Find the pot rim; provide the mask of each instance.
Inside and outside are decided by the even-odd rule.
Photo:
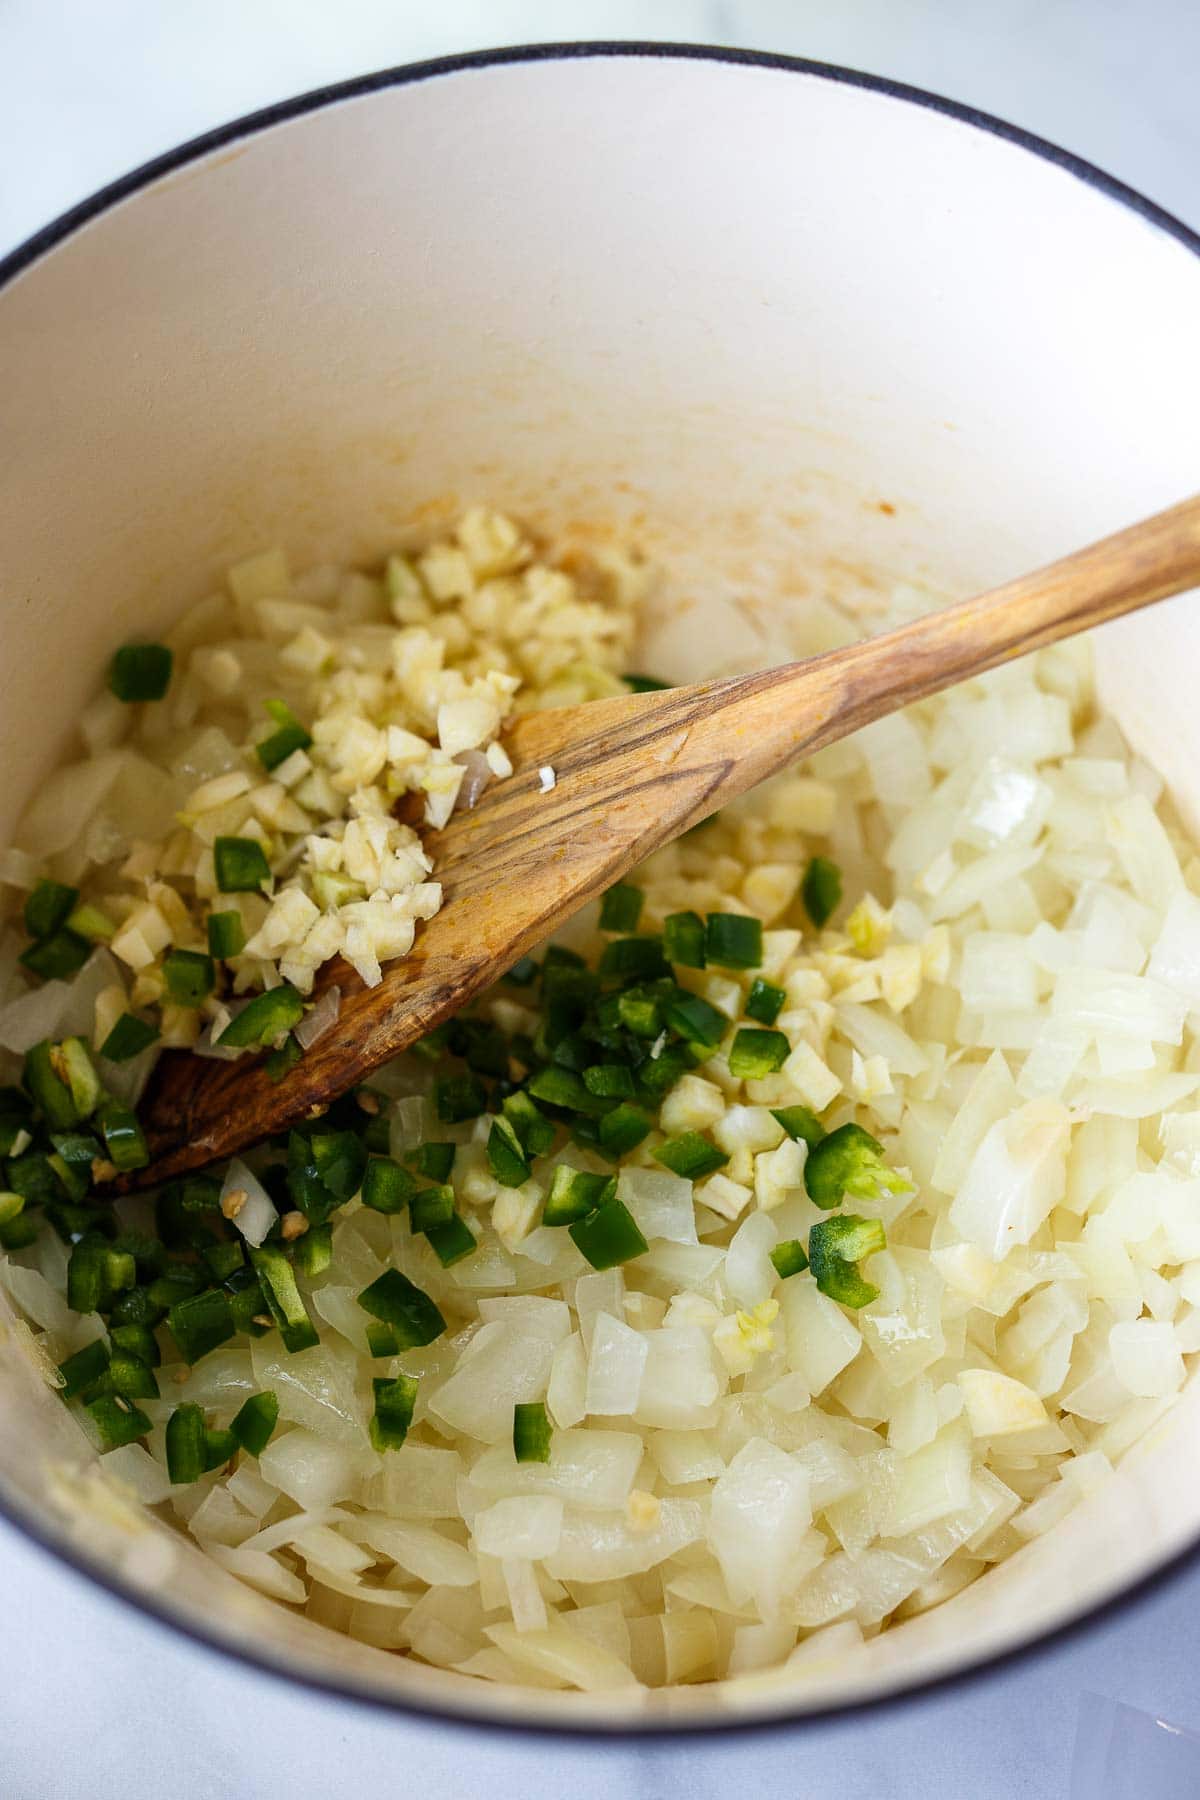
[[[652,58],[733,64],[801,75],[907,102],[1001,139],[1053,165],[1138,216],[1200,258],[1200,235],[1163,207],[1085,159],[1029,131],[968,105],[891,78],[785,54],[719,46],[634,40],[591,40],[497,47],[399,65],[310,90],[224,123],[138,166],[59,215],[0,260],[0,291],[94,219],[161,179],[223,147],[314,112],[376,92],[464,72],[508,65],[603,58]],[[776,1707],[750,1718],[700,1718],[686,1724],[644,1718],[609,1724],[542,1717],[532,1721],[500,1719],[413,1698],[367,1691],[353,1682],[290,1667],[268,1650],[247,1648],[175,1612],[168,1601],[135,1591],[43,1526],[25,1506],[0,1492],[0,1518],[50,1556],[127,1606],[188,1640],[283,1682],[402,1717],[409,1715],[476,1733],[607,1742],[617,1737],[666,1742],[703,1736],[745,1735],[849,1722],[861,1714],[881,1714],[921,1696],[959,1689],[1020,1661],[1041,1660],[1089,1628],[1142,1605],[1189,1566],[1200,1566],[1200,1535],[1128,1586],[1022,1643],[978,1657],[962,1666],[880,1694],[799,1711],[780,1693]]]

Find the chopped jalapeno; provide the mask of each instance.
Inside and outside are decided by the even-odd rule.
[[[529,1094],[521,1089],[503,1099],[502,1112],[512,1126],[524,1150],[530,1155],[541,1155],[551,1150],[556,1134],[554,1124],[542,1114]]]
[[[222,1289],[216,1288],[182,1298],[171,1305],[167,1314],[167,1322],[184,1361],[190,1366],[234,1335],[235,1327],[227,1296]]]
[[[159,1397],[158,1383],[152,1368],[137,1355],[114,1345],[108,1368],[85,1395],[85,1400],[99,1393],[115,1393],[129,1400]]]
[[[684,1050],[667,1048],[656,1057],[652,1056],[639,1066],[637,1073],[639,1086],[650,1097],[660,1099],[677,1083],[680,1078],[694,1067],[694,1059]]]
[[[367,1324],[366,1334],[369,1351],[373,1358],[384,1358],[393,1356],[399,1353],[400,1345],[397,1334],[393,1327],[380,1321],[372,1321]]]
[[[604,1201],[615,1197],[615,1179],[604,1175],[582,1171],[561,1163],[554,1171],[550,1190],[544,1204],[542,1223],[548,1226],[566,1225],[586,1217]]]
[[[367,1168],[368,1156],[361,1138],[351,1130],[314,1133],[309,1140],[313,1162],[320,1180],[337,1200],[344,1202],[359,1191]]]
[[[255,745],[258,758],[267,771],[273,771],[297,750],[308,750],[313,738],[282,700],[267,700],[266,709],[276,724],[276,730]]]
[[[788,1038],[783,1032],[760,1028],[741,1028],[737,1032],[730,1050],[728,1061],[730,1073],[735,1079],[762,1079],[779,1070],[787,1060],[791,1050]]]
[[[25,903],[23,915],[25,929],[31,938],[38,939],[49,937],[66,923],[79,898],[79,889],[53,881],[44,879],[39,881]]]
[[[583,1068],[583,1082],[589,1093],[597,1097],[619,1099],[633,1097],[636,1091],[632,1071],[624,1064],[595,1064]]]
[[[548,1064],[527,1083],[527,1090],[534,1099],[567,1111],[583,1113],[589,1115],[600,1115],[608,1110],[607,1104],[591,1094],[581,1078],[568,1069]]]
[[[69,1130],[79,1123],[81,1116],[68,1083],[68,1072],[62,1058],[60,1046],[44,1041],[35,1045],[26,1053],[23,1071],[24,1085],[52,1129]]]
[[[79,1202],[87,1197],[92,1187],[92,1167],[102,1153],[100,1143],[88,1132],[52,1132],[50,1135],[55,1154],[48,1159],[71,1198]]]
[[[146,1436],[152,1428],[151,1421],[143,1411],[119,1395],[104,1394],[85,1404],[85,1410],[96,1433],[102,1453],[121,1447]]]
[[[270,1044],[289,1031],[303,1016],[304,1002],[297,990],[288,983],[282,985],[256,996],[226,1026],[217,1041],[220,1046],[232,1048],[255,1048]]]
[[[803,1246],[798,1240],[791,1239],[780,1242],[770,1252],[770,1259],[779,1277],[783,1280],[808,1268],[808,1259]]]
[[[655,1039],[663,1029],[663,1022],[661,998],[653,992],[631,989],[619,994],[616,1003],[616,1021],[637,1038]]]
[[[92,946],[88,939],[64,926],[49,936],[38,941],[22,954],[19,959],[22,965],[44,980],[67,980],[81,969],[92,952]]]
[[[533,1462],[549,1463],[551,1452],[552,1430],[545,1402],[516,1403],[514,1407],[513,1444],[515,1458],[518,1463]]]
[[[762,961],[762,923],[755,917],[740,914],[710,913],[707,918],[705,945],[707,962],[723,967],[739,970],[748,970],[758,967]]]
[[[67,925],[71,931],[93,943],[107,942],[115,935],[116,925],[100,908],[86,904],[75,909],[68,918]]]
[[[598,1124],[598,1142],[601,1149],[606,1155],[614,1158],[623,1155],[643,1141],[653,1127],[647,1115],[636,1106],[623,1104],[601,1118]]]
[[[279,1414],[279,1401],[275,1392],[269,1389],[249,1396],[233,1419],[230,1428],[240,1447],[257,1458],[269,1441],[275,1429]]]
[[[761,978],[756,978],[751,985],[745,1004],[745,1015],[764,1025],[770,1026],[774,1024],[787,998],[785,990]]]
[[[655,1159],[675,1174],[695,1182],[725,1166],[729,1157],[696,1131],[690,1131],[667,1140],[652,1152]]]
[[[840,1214],[820,1221],[810,1230],[808,1252],[811,1268],[819,1289],[831,1298],[848,1307],[857,1308],[868,1304],[877,1297],[879,1289],[863,1278],[859,1265],[865,1258],[885,1248],[886,1236],[882,1222],[857,1216]]]
[[[447,1223],[454,1216],[455,1200],[453,1189],[448,1186],[437,1186],[422,1191],[413,1196],[410,1205],[410,1218],[413,1232],[424,1233],[430,1228]]]
[[[368,1163],[362,1186],[362,1199],[365,1206],[380,1213],[393,1214],[401,1212],[418,1189],[413,1176],[392,1159],[385,1157],[373,1157]]]
[[[526,1158],[514,1127],[506,1117],[500,1116],[493,1121],[487,1142],[486,1153],[493,1175],[502,1186],[513,1188],[520,1187],[531,1178],[531,1166]]]
[[[822,1138],[809,1152],[804,1169],[804,1179],[809,1198],[819,1207],[829,1210],[839,1206],[846,1195],[859,1199],[875,1200],[885,1195],[900,1195],[912,1192],[912,1183],[884,1163],[882,1145],[859,1125],[848,1123]]]
[[[682,1037],[707,1049],[714,1049],[720,1044],[729,1027],[729,1021],[717,1008],[701,997],[681,990],[678,996],[668,1001],[663,1009],[667,1024]]]
[[[244,949],[246,938],[241,915],[232,909],[209,914],[207,922],[207,937],[210,955],[218,960],[239,956]]]
[[[788,1107],[772,1110],[772,1115],[790,1138],[796,1141],[804,1141],[810,1150],[826,1135],[815,1113],[801,1104]]]
[[[302,1048],[294,1035],[289,1033],[275,1049],[271,1050],[265,1060],[264,1065],[269,1078],[273,1083],[278,1084],[301,1059],[303,1054]]]
[[[614,939],[604,947],[599,960],[599,973],[603,976],[616,976],[624,979],[643,980],[668,973],[669,969],[663,951],[663,939],[657,936],[628,936]]]
[[[402,1448],[412,1420],[418,1386],[417,1378],[401,1374],[391,1378],[377,1378],[373,1379],[374,1412],[369,1429],[372,1446],[379,1452]]]
[[[133,1014],[126,1012],[118,1017],[100,1048],[100,1055],[109,1061],[120,1062],[132,1059],[158,1040],[159,1032],[157,1028]]]
[[[455,1214],[446,1222],[428,1227],[424,1234],[443,1267],[449,1267],[473,1253],[477,1246],[477,1241],[465,1222],[459,1215]]]
[[[643,908],[644,898],[642,890],[629,884],[619,883],[606,891],[602,899],[599,920],[600,930],[627,933],[635,931]]]
[[[131,1109],[112,1101],[106,1101],[97,1114],[108,1158],[120,1172],[126,1172],[146,1166],[150,1160],[148,1147],[135,1113]]]
[[[842,880],[839,867],[828,859],[818,856],[809,861],[801,886],[801,898],[810,919],[818,929],[822,928],[836,910],[842,895]]]
[[[173,655],[170,649],[160,644],[147,643],[122,646],[115,654],[110,665],[109,685],[116,698],[127,703],[141,703],[161,700],[166,693],[172,672]]]
[[[226,836],[216,838],[213,848],[214,864],[218,889],[222,892],[257,892],[272,876],[262,844],[255,838]]]
[[[30,1151],[10,1159],[7,1164],[6,1173],[9,1190],[21,1196],[27,1205],[38,1204],[49,1206],[65,1197],[62,1176],[43,1152]]]
[[[204,1469],[208,1472],[223,1467],[236,1454],[239,1447],[238,1441],[230,1429],[205,1428],[205,1446]]]
[[[40,1228],[37,1220],[24,1212],[0,1221],[0,1247],[7,1251],[14,1251],[28,1247],[35,1242],[40,1234]]]
[[[104,1375],[108,1367],[110,1355],[108,1344],[101,1338],[93,1341],[82,1349],[67,1357],[59,1366],[59,1373],[64,1380],[59,1392],[62,1398],[70,1399]]]
[[[437,1080],[433,1087],[438,1119],[445,1123],[457,1123],[477,1117],[486,1110],[486,1092],[481,1082],[473,1074]]]
[[[136,1266],[134,1257],[128,1253],[115,1250],[107,1241],[96,1237],[86,1237],[74,1245],[68,1262],[67,1277],[67,1301],[74,1312],[83,1313],[107,1311],[116,1295],[124,1290],[133,1288],[136,1281]]]
[[[667,916],[664,921],[663,936],[664,951],[670,961],[687,967],[702,968],[706,967],[705,944],[706,933],[704,922],[698,913],[685,911]]]
[[[263,1336],[272,1328],[273,1320],[259,1277],[251,1266],[236,1271],[226,1281],[225,1286],[237,1330],[251,1336]]]
[[[148,1325],[135,1323],[113,1324],[110,1330],[110,1337],[114,1352],[119,1350],[137,1358],[150,1369],[161,1365],[161,1352],[153,1331]]]
[[[454,1163],[457,1147],[453,1142],[430,1141],[420,1145],[413,1160],[418,1172],[436,1185],[449,1180]]]
[[[309,1228],[296,1241],[294,1248],[294,1266],[310,1278],[323,1273],[331,1266],[333,1258],[332,1225],[328,1223],[309,1224]]]
[[[173,949],[164,957],[162,966],[168,999],[177,1006],[197,1007],[214,991],[216,977],[213,959],[208,954],[182,949]]]
[[[569,1225],[569,1233],[576,1246],[595,1270],[602,1271],[624,1263],[647,1252],[649,1247],[634,1219],[622,1202],[614,1198],[584,1218]]]
[[[269,1242],[250,1250],[251,1262],[258,1276],[268,1311],[279,1330],[286,1349],[293,1354],[314,1346],[319,1340],[298,1288],[292,1266],[283,1250],[277,1245]]]
[[[388,1269],[358,1295],[358,1304],[365,1312],[395,1328],[402,1349],[419,1347],[433,1341],[445,1331],[445,1319],[433,1301],[398,1270]]]
[[[207,1447],[205,1419],[201,1407],[194,1403],[184,1403],[174,1409],[164,1431],[168,1474],[173,1484],[180,1485],[195,1482],[206,1470]]]

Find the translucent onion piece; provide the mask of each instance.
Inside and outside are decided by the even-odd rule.
[[[293,1034],[302,1049],[306,1050],[335,1025],[341,1009],[341,989],[335,985],[327,989],[294,1028]]]
[[[455,802],[455,811],[471,809],[493,777],[493,773],[483,753],[473,748],[456,756],[454,760],[463,766],[465,772]]]

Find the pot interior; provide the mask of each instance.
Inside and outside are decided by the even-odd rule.
[[[14,273],[0,292],[0,389],[5,396],[0,585],[7,649],[0,670],[0,836],[68,742],[72,719],[120,637],[159,630],[239,557],[281,541],[294,563],[374,559],[481,499],[538,528],[636,542],[665,573],[646,631],[655,667],[677,680],[780,660],[808,643],[814,600],[842,602],[867,630],[893,582],[913,579],[950,598],[993,583],[1181,497],[1195,484],[1200,262],[1183,239],[1069,167],[962,119],[873,87],[794,67],[654,53],[610,53],[492,61],[383,84],[209,147],[99,212]],[[227,1646],[352,1690],[482,1718],[626,1726],[789,1714],[900,1689],[1034,1638],[1126,1587],[1200,1533],[1200,1405],[1194,1385],[1110,1483],[1057,1528],[937,1610],[906,1622],[835,1666],[710,1688],[625,1696],[513,1693],[368,1649],[276,1608],[107,1491],[68,1417],[32,1373],[11,1330],[0,1348],[0,1486],[8,1508],[124,1591]],[[1136,746],[1164,771],[1187,818],[1200,822],[1200,725],[1192,696],[1200,627],[1187,597],[1104,632],[1097,643],[1105,698]]]

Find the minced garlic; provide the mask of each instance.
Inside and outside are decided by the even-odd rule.
[[[244,947],[224,959],[225,977],[187,1019],[175,1019],[168,1041],[184,1044],[220,1035],[234,998],[288,982],[308,996],[320,966],[339,953],[373,986],[388,963],[409,954],[419,927],[441,906],[442,892],[420,832],[445,826],[456,806],[468,757],[484,755],[490,780],[504,780],[513,767],[497,737],[512,710],[578,702],[621,689],[645,577],[630,559],[607,551],[572,556],[570,571],[541,561],[532,541],[510,518],[478,507],[465,514],[451,535],[389,559],[381,576],[321,569],[293,578],[282,550],[267,550],[229,569],[227,595],[209,596],[172,633],[176,671],[161,707],[107,710],[93,758],[78,766],[79,781],[97,787],[99,758],[128,767],[128,802],[87,823],[78,841],[47,856],[31,818],[29,867],[75,885],[116,924],[108,947],[126,975],[132,1007],[160,1005],[164,993],[163,960],[174,948],[204,952],[209,915],[236,913]],[[221,891],[214,848],[222,838],[254,839],[268,862],[271,878],[252,891]],[[280,707],[309,741],[270,766],[259,753]],[[97,1004],[98,1028],[113,1025],[122,1004],[107,994]],[[398,804],[409,795],[417,810],[397,817]]]

